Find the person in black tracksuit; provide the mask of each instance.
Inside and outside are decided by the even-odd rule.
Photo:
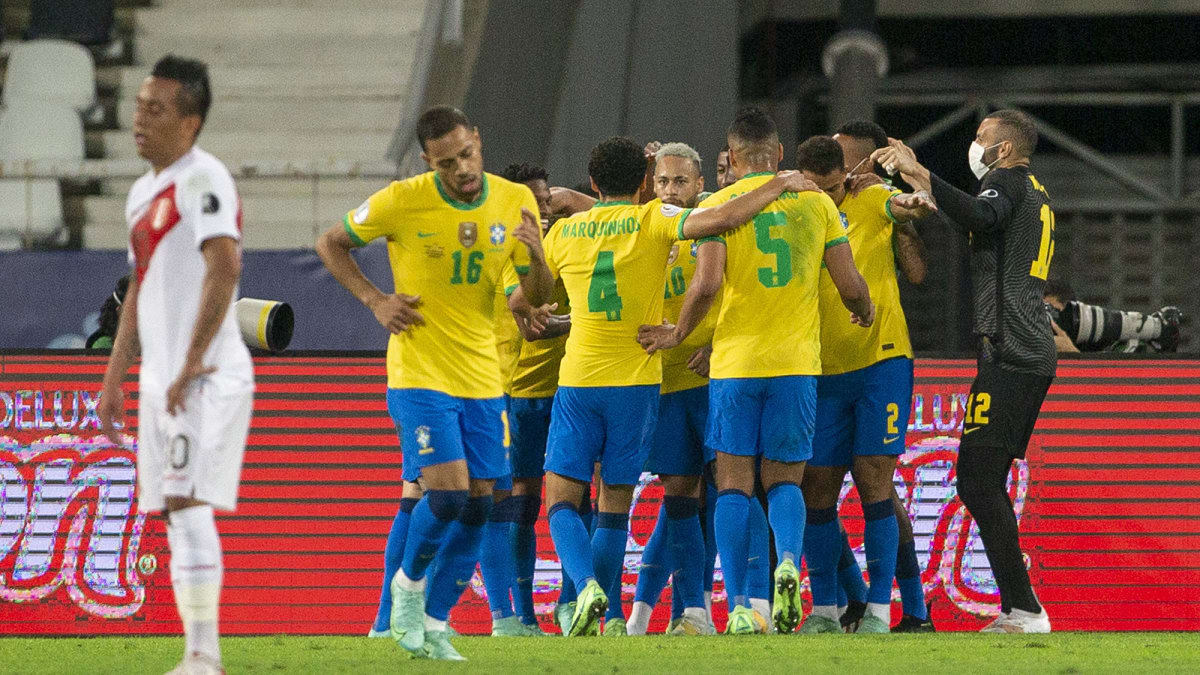
[[[975,332],[978,346],[978,372],[971,388],[956,469],[958,494],[978,526],[1001,597],[1001,616],[985,632],[1050,632],[1049,618],[1033,592],[1020,547],[1017,522],[1006,485],[1013,459],[1023,458],[1043,400],[1056,371],[1057,357],[1050,321],[1043,304],[1043,291],[1054,250],[1054,218],[1047,193],[1028,167],[1038,139],[1034,123],[1018,110],[1000,110],[989,115],[981,123],[968,156],[973,172],[983,181],[974,197],[948,184],[918,163],[911,149],[894,139],[871,155],[886,171],[897,172],[914,188],[928,190],[944,216],[970,237]]]

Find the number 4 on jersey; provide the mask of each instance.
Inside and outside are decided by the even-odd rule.
[[[622,301],[618,293],[613,260],[614,256],[613,251],[600,251],[594,267],[588,292],[588,311],[593,312],[605,312],[607,321],[617,321],[621,320]]]

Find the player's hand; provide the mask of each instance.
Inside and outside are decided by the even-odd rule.
[[[864,328],[869,328],[874,322],[876,314],[876,307],[874,301],[870,300],[870,304],[866,315],[862,316],[851,313],[851,323],[858,325]]]
[[[1057,352],[1080,353],[1079,349],[1061,327],[1052,319],[1051,326],[1054,336],[1054,340]]]
[[[868,173],[855,174],[850,177],[848,186],[849,192],[852,196],[857,195],[865,189],[873,185],[880,185],[884,184],[884,180],[876,174],[868,172]]]
[[[898,195],[892,198],[893,204],[907,210],[912,212],[913,219],[924,218],[937,211],[937,206],[932,197],[923,191],[914,193]]]
[[[514,230],[513,235],[528,248],[531,260],[543,263],[545,259],[542,241],[540,223],[533,213],[525,208],[521,208],[521,222]]]
[[[380,324],[394,334],[401,334],[416,326],[424,325],[423,316],[416,310],[421,304],[420,296],[398,293],[384,296],[370,308]]]
[[[810,191],[819,192],[821,191],[817,184],[805,177],[803,173],[799,171],[790,170],[777,173],[776,177],[783,180],[783,192],[801,192]]]
[[[887,147],[877,149],[871,155],[872,160],[891,175],[898,173],[905,174],[914,174],[920,165],[916,158],[914,151],[898,139],[889,138]]]
[[[196,379],[216,372],[217,368],[213,366],[204,366],[203,363],[188,361],[184,366],[183,370],[167,390],[166,407],[168,414],[173,416],[185,410],[184,402]]]
[[[644,148],[644,153],[645,157],[649,163],[654,163],[656,160],[656,154],[663,144],[659,141],[649,141]]]
[[[712,350],[711,345],[702,347],[692,354],[687,363],[688,369],[700,376],[705,378],[709,377],[710,367],[710,361]]]
[[[672,348],[678,345],[681,341],[675,332],[675,326],[664,321],[662,325],[640,325],[638,332],[638,341],[648,354],[652,354],[658,351]]]
[[[124,395],[121,387],[105,387],[101,392],[99,402],[96,409],[96,415],[99,420],[101,430],[112,444],[118,446],[122,445],[120,436],[116,428],[116,424],[122,421],[124,409]]]
[[[541,335],[552,322],[553,313],[558,307],[557,302],[549,305],[544,305],[534,308],[530,308],[524,317],[531,334],[539,338]]]

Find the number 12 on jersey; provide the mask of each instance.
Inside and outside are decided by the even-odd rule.
[[[607,321],[621,321],[622,301],[618,293],[614,267],[614,252],[607,250],[603,250],[598,253],[597,260],[593,269],[588,291],[588,312],[605,312]]]

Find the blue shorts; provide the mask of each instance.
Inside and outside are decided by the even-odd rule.
[[[644,466],[657,422],[660,384],[605,387],[559,387],[554,398],[547,443],[545,471],[582,481],[591,482],[595,462],[601,462],[601,478],[608,485],[637,485]]]
[[[511,453],[513,474],[514,478],[541,478],[544,474],[548,431],[550,426],[553,397],[542,398],[509,398],[509,420],[511,427]]]
[[[706,442],[716,452],[742,456],[761,456],[768,460],[790,463],[807,461],[812,455],[812,443],[815,418],[816,376],[798,375],[757,378],[711,379],[709,387],[710,408]]]
[[[510,473],[506,435],[506,414],[503,398],[481,399],[458,398],[438,391],[423,389],[387,389],[388,412],[396,426],[403,456],[403,480],[416,481],[424,467],[465,459],[470,477],[474,479],[499,479]]]
[[[902,455],[906,449],[905,437],[911,406],[913,386],[913,359],[900,357],[882,361],[861,369],[840,374],[820,376],[817,383],[817,419],[811,464],[815,466],[850,466],[855,455]]]
[[[658,420],[646,468],[651,473],[662,475],[696,476],[701,474],[705,464],[711,457],[706,456],[704,440],[708,416],[708,386],[704,386],[665,394],[660,397]]]

